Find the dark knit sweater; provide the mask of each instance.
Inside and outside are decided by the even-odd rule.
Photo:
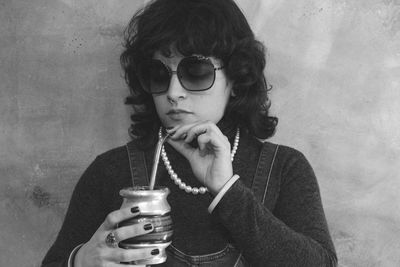
[[[186,254],[193,255],[206,254],[222,250],[228,242],[234,244],[243,254],[248,262],[253,266],[335,266],[337,261],[334,247],[330,237],[320,197],[318,185],[312,168],[301,153],[289,147],[280,146],[276,159],[264,205],[257,200],[250,188],[257,164],[262,145],[258,140],[242,132],[238,150],[233,163],[234,173],[240,175],[240,179],[225,194],[211,215],[206,211],[214,196],[209,194],[193,196],[179,189],[171,180],[161,161],[157,177],[157,184],[167,186],[171,191],[168,200],[172,208],[172,216],[174,223],[173,245]],[[75,188],[63,225],[55,242],[43,260],[43,266],[65,266],[70,253],[77,245],[88,241],[103,221],[108,213],[119,208],[122,202],[119,192],[122,187],[130,187],[132,183],[126,147],[119,147],[97,157],[84,173]],[[202,185],[194,177],[187,160],[166,144],[166,150],[174,170],[187,184],[198,187]],[[146,162],[151,166],[153,151],[146,151]],[[233,137],[232,133],[226,133],[231,140]]]

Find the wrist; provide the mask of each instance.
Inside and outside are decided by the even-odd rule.
[[[239,175],[235,174],[227,181],[215,197],[211,203],[208,208],[208,212],[211,214],[217,205],[223,197],[225,194],[240,177]]]
[[[211,194],[214,196],[216,196],[226,184],[233,176],[233,173],[230,173],[230,174],[226,176],[223,178],[215,178],[211,180],[214,182],[209,184],[211,185],[206,185],[206,186]]]

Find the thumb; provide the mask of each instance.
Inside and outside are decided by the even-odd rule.
[[[176,141],[169,138],[167,141],[173,148],[181,154],[187,159],[190,160],[191,156],[192,158],[193,152],[196,150],[187,143],[182,140],[180,140]]]

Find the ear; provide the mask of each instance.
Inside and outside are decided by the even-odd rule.
[[[236,95],[233,90],[233,82],[230,80],[228,80],[227,83],[227,87],[231,88],[230,89],[230,95],[231,97],[235,97]]]

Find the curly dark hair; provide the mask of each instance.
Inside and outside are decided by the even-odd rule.
[[[132,105],[134,112],[130,117],[133,123],[130,129],[131,136],[142,144],[151,145],[155,143],[157,130],[160,124],[151,94],[144,91],[134,70],[157,51],[170,55],[172,47],[185,56],[196,54],[218,58],[223,62],[226,77],[232,81],[234,97],[230,98],[223,117],[233,118],[243,128],[256,137],[262,139],[266,139],[274,134],[278,119],[269,115],[270,100],[267,93],[271,88],[267,83],[263,72],[266,64],[264,45],[256,39],[245,17],[233,0],[155,0],[137,12],[133,17],[124,32],[124,49],[120,59],[131,95],[126,98],[126,104]]]

